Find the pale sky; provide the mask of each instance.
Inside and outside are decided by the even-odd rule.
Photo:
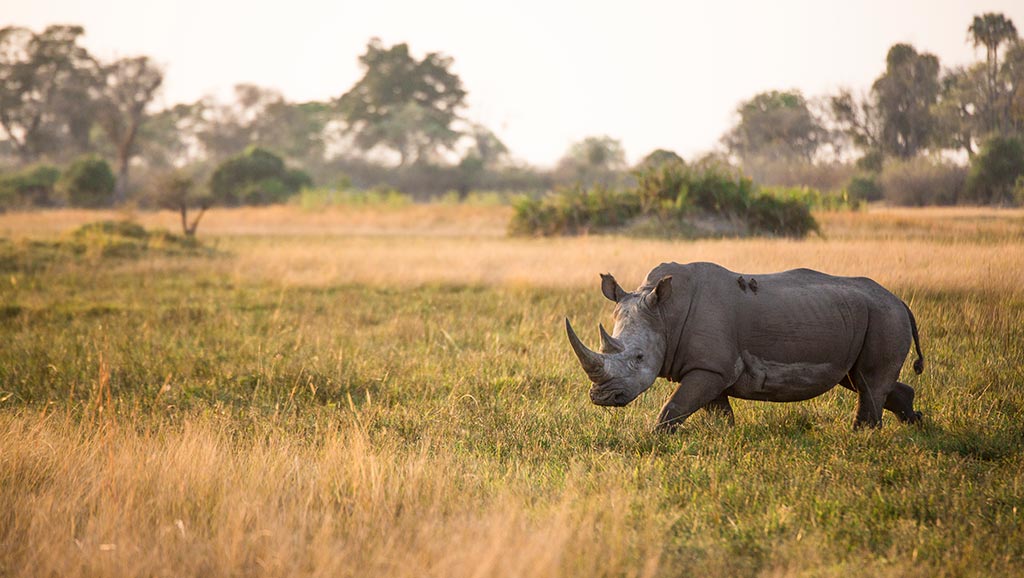
[[[621,139],[632,162],[656,148],[670,148],[689,158],[716,147],[722,134],[734,123],[737,103],[765,90],[798,88],[811,98],[844,86],[864,91],[883,70],[886,51],[893,43],[906,42],[938,56],[945,67],[984,57],[967,42],[967,29],[974,14],[1002,11],[1024,33],[1024,1],[908,0],[822,1],[787,0],[721,1],[537,1],[495,2],[460,0],[406,1],[292,0],[280,2],[197,0],[0,0],[0,25],[22,25],[38,30],[51,23],[76,23],[86,27],[85,46],[102,59],[147,54],[166,68],[165,85],[160,104],[191,102],[207,94],[226,94],[239,82],[279,89],[291,101],[332,99],[348,90],[363,74],[356,59],[372,36],[389,44],[407,42],[417,57],[434,50],[449,55],[469,94],[465,117],[494,129],[516,157],[538,165],[553,165],[572,142],[594,134]]]

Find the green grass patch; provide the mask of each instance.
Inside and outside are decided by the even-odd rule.
[[[301,453],[331,441],[324,435],[347,423],[365,433],[367,443],[394,460],[440,461],[457,486],[437,488],[435,498],[463,517],[493,507],[498,495],[534,520],[554,516],[567,494],[585,511],[605,512],[601,527],[626,541],[651,532],[660,550],[658,575],[751,576],[781,571],[816,574],[1012,575],[1024,571],[1024,337],[1024,298],[1017,294],[916,293],[913,304],[929,366],[921,377],[905,371],[926,419],[923,428],[901,426],[888,414],[882,431],[851,431],[856,396],[839,388],[813,401],[790,404],[736,402],[737,426],[700,413],[673,436],[653,434],[653,420],[673,385],[661,381],[626,409],[597,408],[587,401],[588,384],[565,340],[561,319],[567,315],[584,328],[609,319],[610,308],[596,291],[432,285],[406,289],[359,285],[308,288],[239,283],[198,267],[186,276],[160,269],[145,275],[101,261],[96,268],[66,262],[24,272],[16,283],[0,283],[0,413],[8,420],[53,413],[85,437],[93,429],[97,411],[145,440],[159,440],[211,420],[235,449],[219,458],[232,463],[276,440]],[[175,513],[200,543],[217,532],[200,524],[207,509]],[[4,461],[0,493],[9,497],[23,492],[11,476],[35,463]],[[103,224],[80,234],[150,239],[134,227]],[[357,506],[341,500],[316,503],[318,512],[344,517]],[[12,543],[13,520],[0,515],[0,543]],[[218,490],[202,488],[209,511],[219,511]],[[623,566],[643,563],[638,549],[627,549]],[[378,515],[382,538],[397,514]],[[289,534],[299,544],[313,538]]]

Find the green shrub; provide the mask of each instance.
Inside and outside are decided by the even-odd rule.
[[[64,197],[71,206],[89,208],[110,206],[115,185],[115,177],[109,165],[105,160],[93,155],[88,155],[75,160],[66,170],[55,183],[55,192]]]
[[[760,192],[750,179],[716,165],[692,168],[673,162],[636,171],[637,187],[620,191],[602,187],[586,188],[580,185],[558,190],[541,198],[523,197],[514,202],[514,216],[509,228],[511,234],[550,235],[567,235],[614,230],[649,236],[660,230],[663,236],[738,235],[749,233],[802,237],[818,229],[809,207],[814,203],[838,205],[849,201],[840,196],[834,199],[812,189],[800,188]]]
[[[857,201],[871,202],[883,199],[883,191],[875,175],[871,174],[862,174],[852,177],[846,187],[846,191],[850,199]]]
[[[524,196],[513,203],[514,215],[510,225],[510,233],[533,235],[576,235],[603,230],[624,225],[640,213],[639,197],[634,193],[622,192],[600,186],[589,189],[577,185],[570,188],[560,189],[544,197],[536,198]]]
[[[301,189],[312,185],[312,181],[308,174],[300,170],[287,168],[281,158],[266,150],[256,147],[250,147],[244,153],[226,160],[217,167],[210,179],[210,191],[216,203],[229,206],[248,205],[263,205],[283,202]]]
[[[1021,202],[1015,196],[1015,188],[1019,177],[1024,176],[1024,142],[1017,138],[993,137],[986,142],[979,153],[973,159],[967,179],[967,197],[973,202],[983,204],[1013,204]]]
[[[54,187],[60,176],[60,171],[56,166],[42,164],[26,168],[14,173],[0,177],[0,208],[8,208],[16,206],[47,206],[55,204],[54,193]]]
[[[747,223],[752,233],[801,238],[813,232],[818,232],[818,226],[810,212],[808,205],[799,199],[791,198],[780,198],[767,194],[760,193],[751,198],[746,216]]]
[[[701,169],[688,171],[689,183],[689,194],[695,207],[702,210],[717,214],[728,215],[741,215],[745,214],[749,200],[753,194],[755,186],[752,180],[730,168],[716,164],[712,164]]]
[[[691,207],[689,191],[690,172],[682,162],[669,162],[652,163],[634,173],[637,181],[635,192],[639,198],[641,213],[650,214],[656,213],[663,218],[681,216]]]

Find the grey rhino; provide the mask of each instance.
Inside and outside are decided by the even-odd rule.
[[[922,415],[913,409],[914,389],[897,380],[913,338],[917,354],[913,369],[920,375],[924,366],[916,322],[907,304],[871,279],[839,277],[805,269],[756,276],[737,274],[713,263],[664,263],[654,268],[636,292],[625,292],[610,274],[602,274],[602,294],[616,303],[612,336],[600,325],[601,352],[590,351],[581,341],[566,318],[566,331],[574,352],[593,384],[589,394],[594,405],[625,406],[661,377],[680,384],[660,412],[656,429],[672,431],[699,408],[724,413],[732,422],[733,416],[729,398],[782,402],[801,401],[821,395],[838,384],[856,392],[860,396],[854,426],[880,427],[883,407],[903,422],[918,423]]]

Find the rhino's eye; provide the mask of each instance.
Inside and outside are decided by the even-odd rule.
[[[643,353],[641,353],[636,355],[636,359],[638,362],[643,360],[644,356]]]

